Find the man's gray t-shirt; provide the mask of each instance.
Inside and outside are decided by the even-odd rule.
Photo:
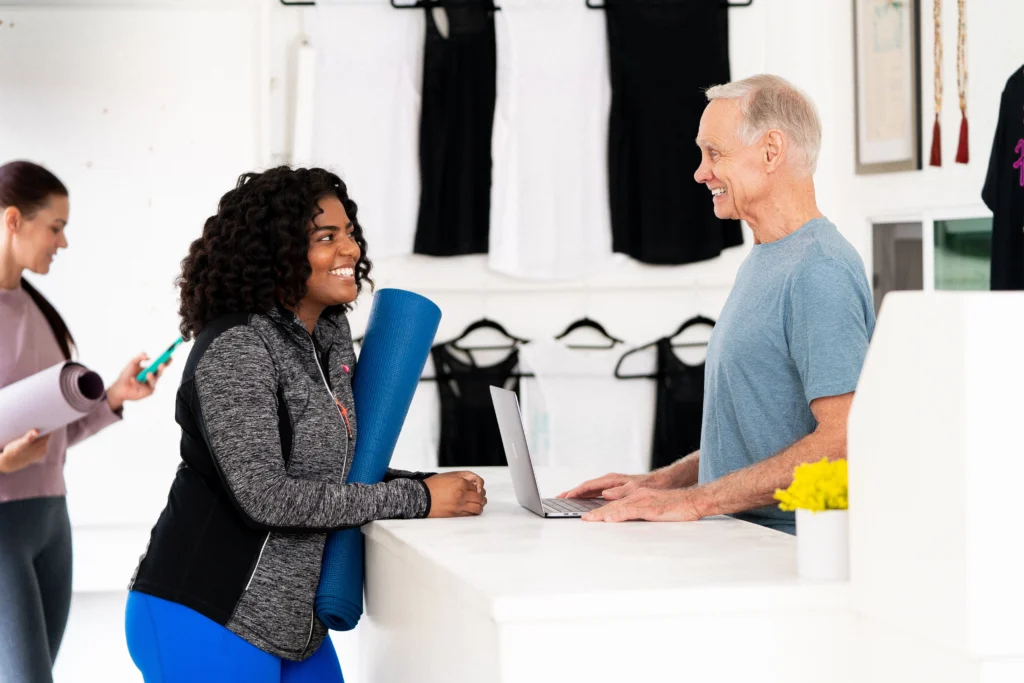
[[[777,454],[814,431],[817,424],[808,404],[815,399],[852,392],[856,387],[875,322],[872,299],[862,259],[831,222],[819,217],[778,241],[755,245],[739,269],[735,283],[712,334],[707,351],[705,392],[698,480],[704,484]],[[734,516],[794,534],[794,515],[769,506]]]

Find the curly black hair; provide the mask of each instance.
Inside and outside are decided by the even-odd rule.
[[[279,303],[293,309],[306,294],[306,283],[312,271],[307,258],[310,224],[322,212],[317,203],[324,197],[337,196],[354,226],[354,238],[362,253],[355,269],[357,291],[361,291],[364,282],[374,285],[369,276],[373,264],[367,257],[367,246],[357,216],[357,204],[349,197],[346,185],[337,175],[320,168],[293,168],[281,166],[258,173],[252,172],[241,175],[235,188],[224,194],[219,203],[217,213],[206,220],[201,237],[192,242],[177,283],[180,289],[180,330],[185,341],[197,336],[206,324],[220,316],[232,313],[265,313]],[[326,311],[348,310],[349,306],[337,306]]]

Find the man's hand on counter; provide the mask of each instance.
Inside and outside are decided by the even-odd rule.
[[[584,514],[582,520],[590,522],[622,522],[632,520],[659,521],[696,521],[705,516],[700,512],[698,501],[701,491],[698,486],[680,489],[668,490],[654,490],[646,488],[640,488],[620,499]]]
[[[647,474],[632,475],[612,473],[596,479],[589,480],[572,489],[558,495],[557,498],[593,498],[602,497],[608,500],[618,500],[626,497],[641,489],[668,489],[673,488],[672,480],[661,471]]]

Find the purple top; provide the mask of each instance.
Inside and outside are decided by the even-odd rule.
[[[62,352],[47,321],[28,293],[21,286],[12,290],[0,289],[0,388],[4,387],[52,366],[64,360]],[[51,433],[46,456],[41,460],[13,473],[0,475],[0,502],[47,496],[64,496],[66,491],[63,471],[66,449],[119,420],[119,416],[112,411],[106,401],[102,401],[95,409],[81,419]]]

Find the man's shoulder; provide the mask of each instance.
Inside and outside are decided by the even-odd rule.
[[[840,255],[822,254],[815,258],[805,260],[792,272],[785,296],[789,305],[796,305],[797,300],[804,304],[819,307],[847,306],[856,300],[865,311],[873,307],[872,295],[864,267],[858,258],[854,259]]]
[[[835,225],[826,219],[820,219],[821,222],[808,240],[800,258],[794,266],[792,273],[794,280],[827,278],[844,274],[866,279],[866,272],[863,261],[856,249],[841,233]]]
[[[847,281],[859,281],[862,277],[866,279],[865,273],[858,271],[857,266],[848,259],[826,254],[803,260],[794,269],[791,276],[791,289],[809,289],[828,288]]]

